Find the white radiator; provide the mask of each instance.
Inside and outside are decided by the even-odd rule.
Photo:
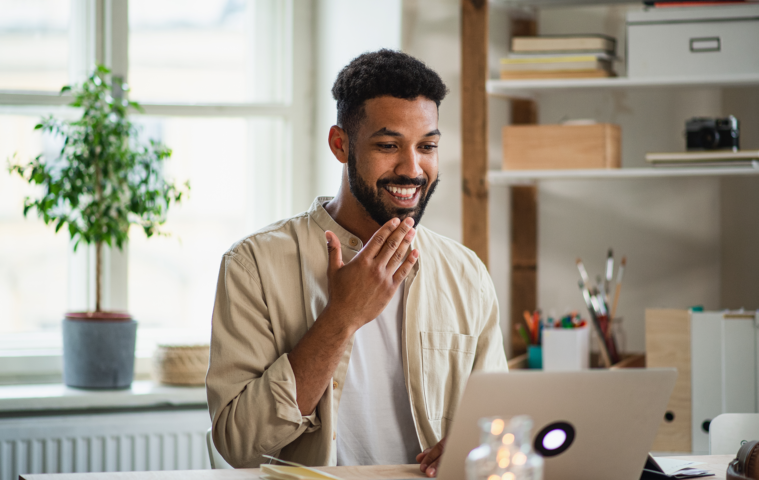
[[[37,416],[22,418],[0,418],[0,480],[16,480],[20,474],[33,473],[53,473],[209,469],[210,465],[205,442],[205,432],[211,426],[208,410],[92,414],[88,415]]]

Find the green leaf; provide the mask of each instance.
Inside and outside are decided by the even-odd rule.
[[[81,107],[81,117],[76,119],[56,119],[52,117],[40,120],[35,129],[61,136],[62,144],[58,155],[45,156],[41,154],[25,165],[9,165],[9,171],[17,173],[29,183],[41,186],[42,195],[36,199],[27,199],[24,204],[24,216],[35,207],[40,218],[47,224],[54,223],[56,232],[66,226],[75,248],[82,242],[87,244],[100,242],[121,247],[127,241],[130,225],[134,224],[142,227],[147,236],[164,235],[160,228],[165,222],[169,207],[184,200],[190,189],[189,182],[179,185],[167,180],[163,175],[165,160],[171,158],[172,151],[160,142],[140,140],[138,128],[129,121],[128,112],[132,109],[143,111],[138,102],[110,102],[109,69],[100,64],[83,84],[62,88],[61,93],[70,91],[72,96],[71,106]]]

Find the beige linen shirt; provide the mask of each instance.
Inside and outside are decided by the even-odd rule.
[[[326,229],[335,233],[341,241],[343,261],[347,263],[364,247],[359,239],[337,224],[322,206],[331,198],[321,197],[315,200],[309,211],[267,227],[234,244],[222,259],[213,314],[210,362],[206,380],[208,403],[213,425],[213,440],[219,452],[234,467],[255,467],[265,461],[264,454],[312,466],[336,465],[336,416],[352,347],[352,339],[314,413],[303,417],[297,405],[295,377],[287,356],[324,309],[328,300]],[[421,254],[405,282],[403,296],[402,365],[421,450],[436,444],[446,434],[467,379],[472,370],[507,371],[494,286],[485,267],[472,251],[419,225],[413,244]]]

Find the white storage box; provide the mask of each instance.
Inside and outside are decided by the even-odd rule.
[[[627,13],[627,65],[628,77],[676,77],[711,76],[737,74],[759,74],[759,55],[756,50],[759,45],[759,5],[724,5],[726,6],[663,8]]]
[[[542,329],[542,366],[544,371],[575,371],[589,368],[589,327],[567,329],[559,328]]]

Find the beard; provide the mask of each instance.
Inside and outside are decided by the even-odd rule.
[[[363,207],[371,218],[381,226],[396,217],[402,220],[408,217],[413,217],[415,227],[419,224],[427,205],[439,182],[439,175],[431,184],[423,177],[412,178],[404,176],[398,176],[391,178],[384,178],[377,181],[374,189],[358,174],[353,145],[349,145],[348,164],[348,174],[350,191]],[[411,208],[399,208],[387,206],[382,200],[382,191],[390,184],[397,186],[410,186],[419,187],[419,199],[417,205]]]

